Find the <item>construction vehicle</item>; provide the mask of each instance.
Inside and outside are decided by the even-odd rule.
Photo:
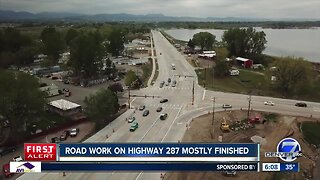
[[[223,120],[221,123],[220,129],[223,131],[230,131],[229,125],[224,117]]]

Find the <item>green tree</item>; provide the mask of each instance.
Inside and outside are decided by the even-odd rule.
[[[210,50],[213,46],[214,42],[215,44],[215,39],[216,37],[212,34],[208,32],[200,32],[193,35],[193,37],[192,41],[193,41],[195,45],[197,45],[201,47],[201,50],[205,50],[203,49]]]
[[[118,56],[118,55],[122,54],[123,50],[124,50],[124,46],[125,38],[124,34],[121,30],[121,29],[116,28],[112,30],[108,36],[108,40],[107,47],[108,51],[114,56]]]
[[[132,87],[134,82],[137,81],[138,77],[134,71],[131,70],[127,72],[125,79],[125,85],[128,86]]]
[[[70,48],[70,60],[72,68],[73,68],[76,75],[82,75],[85,77],[89,77],[97,75],[100,71],[102,67],[103,47],[102,45],[96,38],[98,35],[91,33],[86,34],[82,33],[76,38],[72,41]]]
[[[62,37],[61,33],[54,28],[52,27],[47,27],[46,29],[45,27],[41,33],[41,39],[43,43],[44,47],[43,48],[43,52],[49,56],[50,56],[57,62],[58,59],[60,54],[65,47],[65,42],[63,38]]]
[[[11,131],[11,136],[13,141],[18,141],[26,131],[26,123],[36,117],[39,113],[43,112],[45,103],[45,94],[39,90],[39,84],[37,79],[27,74],[19,72],[0,71],[0,95],[0,114],[9,119]]]
[[[276,77],[275,86],[281,92],[285,95],[289,96],[293,94],[299,94],[310,87],[313,77],[313,73],[312,65],[311,63],[300,58],[284,57],[286,58],[279,58],[271,65],[277,69],[269,73]]]
[[[223,78],[223,77],[227,76],[229,72],[229,68],[226,61],[223,59],[221,60],[217,60],[214,68],[214,73],[215,77]]]
[[[118,111],[119,107],[117,95],[109,89],[102,89],[97,92],[97,93],[93,95],[89,95],[89,96],[85,98],[84,102],[86,105],[86,113],[90,119],[94,120],[96,123],[97,130],[105,126],[103,125],[110,123],[114,114]]]
[[[76,38],[79,34],[78,31],[72,28],[70,28],[67,32],[65,38],[66,44],[69,45],[70,45],[71,41]]]
[[[193,39],[189,39],[187,46],[191,48],[192,49],[196,48],[195,47],[195,45],[193,41],[191,40]]]
[[[242,29],[238,28],[228,29],[230,30],[224,32],[222,39],[226,44],[231,56],[235,56],[252,57],[262,53],[262,52],[265,48],[265,45],[267,42],[264,31],[258,32],[254,29],[251,26],[250,28]]]
[[[215,49],[217,55],[216,58],[218,60],[224,60],[228,57],[229,51],[228,52],[227,48],[223,47],[220,47]]]

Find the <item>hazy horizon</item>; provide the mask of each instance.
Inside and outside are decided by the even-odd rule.
[[[279,1],[275,0],[265,0],[261,1],[247,0],[200,0],[196,1],[192,0],[138,0],[134,1],[124,0],[120,1],[100,0],[93,0],[89,1],[83,0],[58,0],[54,1],[46,0],[0,0],[0,10],[25,11],[33,13],[50,12],[72,13],[92,15],[95,14],[121,14],[121,13],[137,15],[156,14],[162,14],[167,16],[184,17],[196,17],[200,18],[213,17],[228,17],[268,19],[320,19],[320,12],[318,9],[320,6],[320,1],[316,0],[310,0],[306,2],[298,0],[283,0]]]

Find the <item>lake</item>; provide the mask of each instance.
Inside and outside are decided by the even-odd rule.
[[[265,54],[277,56],[289,56],[302,57],[306,60],[316,62],[320,62],[320,28],[304,29],[270,29],[254,28],[258,31],[265,31],[267,41],[266,48],[263,53]],[[211,33],[216,36],[216,40],[220,41],[223,34],[224,30],[216,29],[197,29],[193,30],[189,29],[172,29],[164,31],[176,39],[187,41],[192,38],[194,34],[205,31]]]

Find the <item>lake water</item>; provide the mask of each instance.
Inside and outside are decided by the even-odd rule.
[[[263,53],[265,54],[279,56],[289,56],[302,57],[309,61],[320,62],[320,28],[304,29],[268,29],[256,28],[256,30],[265,32],[267,41],[266,48]],[[187,41],[192,38],[194,34],[205,31],[211,33],[216,36],[216,40],[220,41],[223,34],[224,30],[212,29],[197,29],[193,30],[189,29],[172,29],[164,31],[176,39]]]

